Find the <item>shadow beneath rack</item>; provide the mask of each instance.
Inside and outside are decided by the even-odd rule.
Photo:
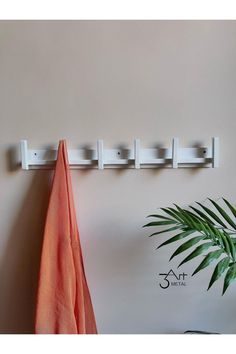
[[[5,334],[30,334],[34,332],[34,315],[36,292],[40,259],[42,239],[47,207],[49,198],[52,171],[38,171],[33,173],[31,184],[25,197],[19,208],[19,212],[11,229],[7,238],[7,243],[4,254],[1,261],[0,268],[1,289],[0,294],[0,333]]]

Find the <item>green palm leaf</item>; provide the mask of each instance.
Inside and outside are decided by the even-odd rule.
[[[167,225],[176,224],[177,222],[173,220],[174,221],[170,221],[164,220],[166,221],[159,221],[151,222],[147,224],[146,223],[143,227],[158,226]]]
[[[203,260],[200,264],[195,270],[192,275],[194,275],[211,264],[212,262],[213,261],[219,258],[224,252],[224,250],[217,250],[209,253],[208,254]]]
[[[174,258],[177,255],[185,251],[196,244],[197,243],[201,240],[202,240],[206,237],[202,236],[197,236],[193,238],[192,238],[184,243],[179,247],[177,249],[172,255],[170,258],[170,260]]]
[[[150,214],[152,215],[148,215],[147,218],[151,217],[158,218],[166,220],[170,220],[168,221],[172,220],[174,220],[170,218],[159,214]]]
[[[186,237],[195,232],[194,230],[190,230],[182,232],[171,238],[166,241],[157,247],[158,250],[161,246],[167,245],[176,241],[178,241]]]
[[[230,258],[228,257],[226,257],[219,261],[215,268],[213,273],[207,290],[211,289],[210,288],[213,284],[216,281],[220,278],[228,267],[230,262]]]
[[[224,294],[228,287],[236,277],[236,264],[232,264],[234,265],[231,265],[226,274],[224,282],[223,291],[222,295]]]
[[[233,261],[235,261],[235,247],[233,242],[229,235],[225,232],[224,231],[225,237],[229,246],[229,250],[232,257]]]
[[[209,242],[205,243],[199,246],[192,252],[180,263],[178,267],[179,267],[183,264],[202,254],[205,251],[211,247],[215,245],[214,244],[213,242]]]
[[[182,228],[178,226],[175,226],[170,228],[157,232],[156,232],[150,235],[149,237],[151,237],[155,235],[161,234],[167,232],[173,231]]]
[[[189,207],[196,212],[202,219],[211,224],[214,224],[214,222],[206,215],[200,210],[192,206]]]
[[[208,198],[218,211],[229,225],[232,226],[236,231],[236,225],[226,212],[214,201],[212,199]]]
[[[161,210],[162,210],[170,216],[182,223],[183,221],[184,220],[180,217],[179,216],[177,212],[176,214],[176,211],[172,208],[161,208]]]
[[[219,223],[219,224],[225,228],[227,228],[227,227],[221,220],[213,211],[201,204],[202,203],[197,202],[198,205],[208,213],[206,214],[209,214],[212,218],[213,219]]]
[[[224,201],[234,216],[236,217],[236,211],[235,207],[231,206],[233,205],[225,199],[223,198]]]

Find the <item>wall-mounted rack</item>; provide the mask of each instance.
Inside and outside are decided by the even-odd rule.
[[[195,147],[185,148],[179,147],[179,138],[172,138],[172,146],[169,148],[141,148],[140,139],[135,139],[131,149],[104,149],[103,140],[97,140],[97,145],[95,149],[80,149],[68,151],[69,161],[71,168],[80,168],[84,169],[91,168],[96,168],[101,170],[105,168],[133,168],[137,169],[144,168],[154,168],[167,167],[171,168],[186,167],[212,167],[214,168],[219,166],[219,138],[213,136],[211,146],[205,147]],[[57,155],[57,150],[44,150],[28,149],[27,140],[21,140],[20,146],[21,148],[21,164],[23,170],[33,169],[52,168],[55,162]]]

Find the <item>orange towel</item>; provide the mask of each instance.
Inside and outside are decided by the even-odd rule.
[[[95,319],[89,291],[84,270],[83,262],[72,192],[72,187],[67,152],[66,143],[64,140],[59,142],[58,154],[46,221],[41,261],[36,309],[35,334],[96,334],[97,332]]]

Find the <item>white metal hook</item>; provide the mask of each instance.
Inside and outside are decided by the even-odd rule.
[[[21,140],[20,144],[21,156],[21,161],[22,169],[27,170],[29,169],[28,158],[28,153],[27,140]]]
[[[134,161],[135,167],[136,169],[140,169],[140,139],[135,139],[134,142]]]
[[[172,140],[172,167],[174,168],[178,168],[178,150],[179,142],[179,138],[175,137]]]
[[[103,151],[104,153],[103,148],[103,140],[99,139],[98,141],[97,139],[97,148],[98,164],[98,169],[100,170],[104,169],[104,156]]]
[[[212,140],[212,167],[215,168],[219,167],[219,138],[217,137],[213,137]]]

